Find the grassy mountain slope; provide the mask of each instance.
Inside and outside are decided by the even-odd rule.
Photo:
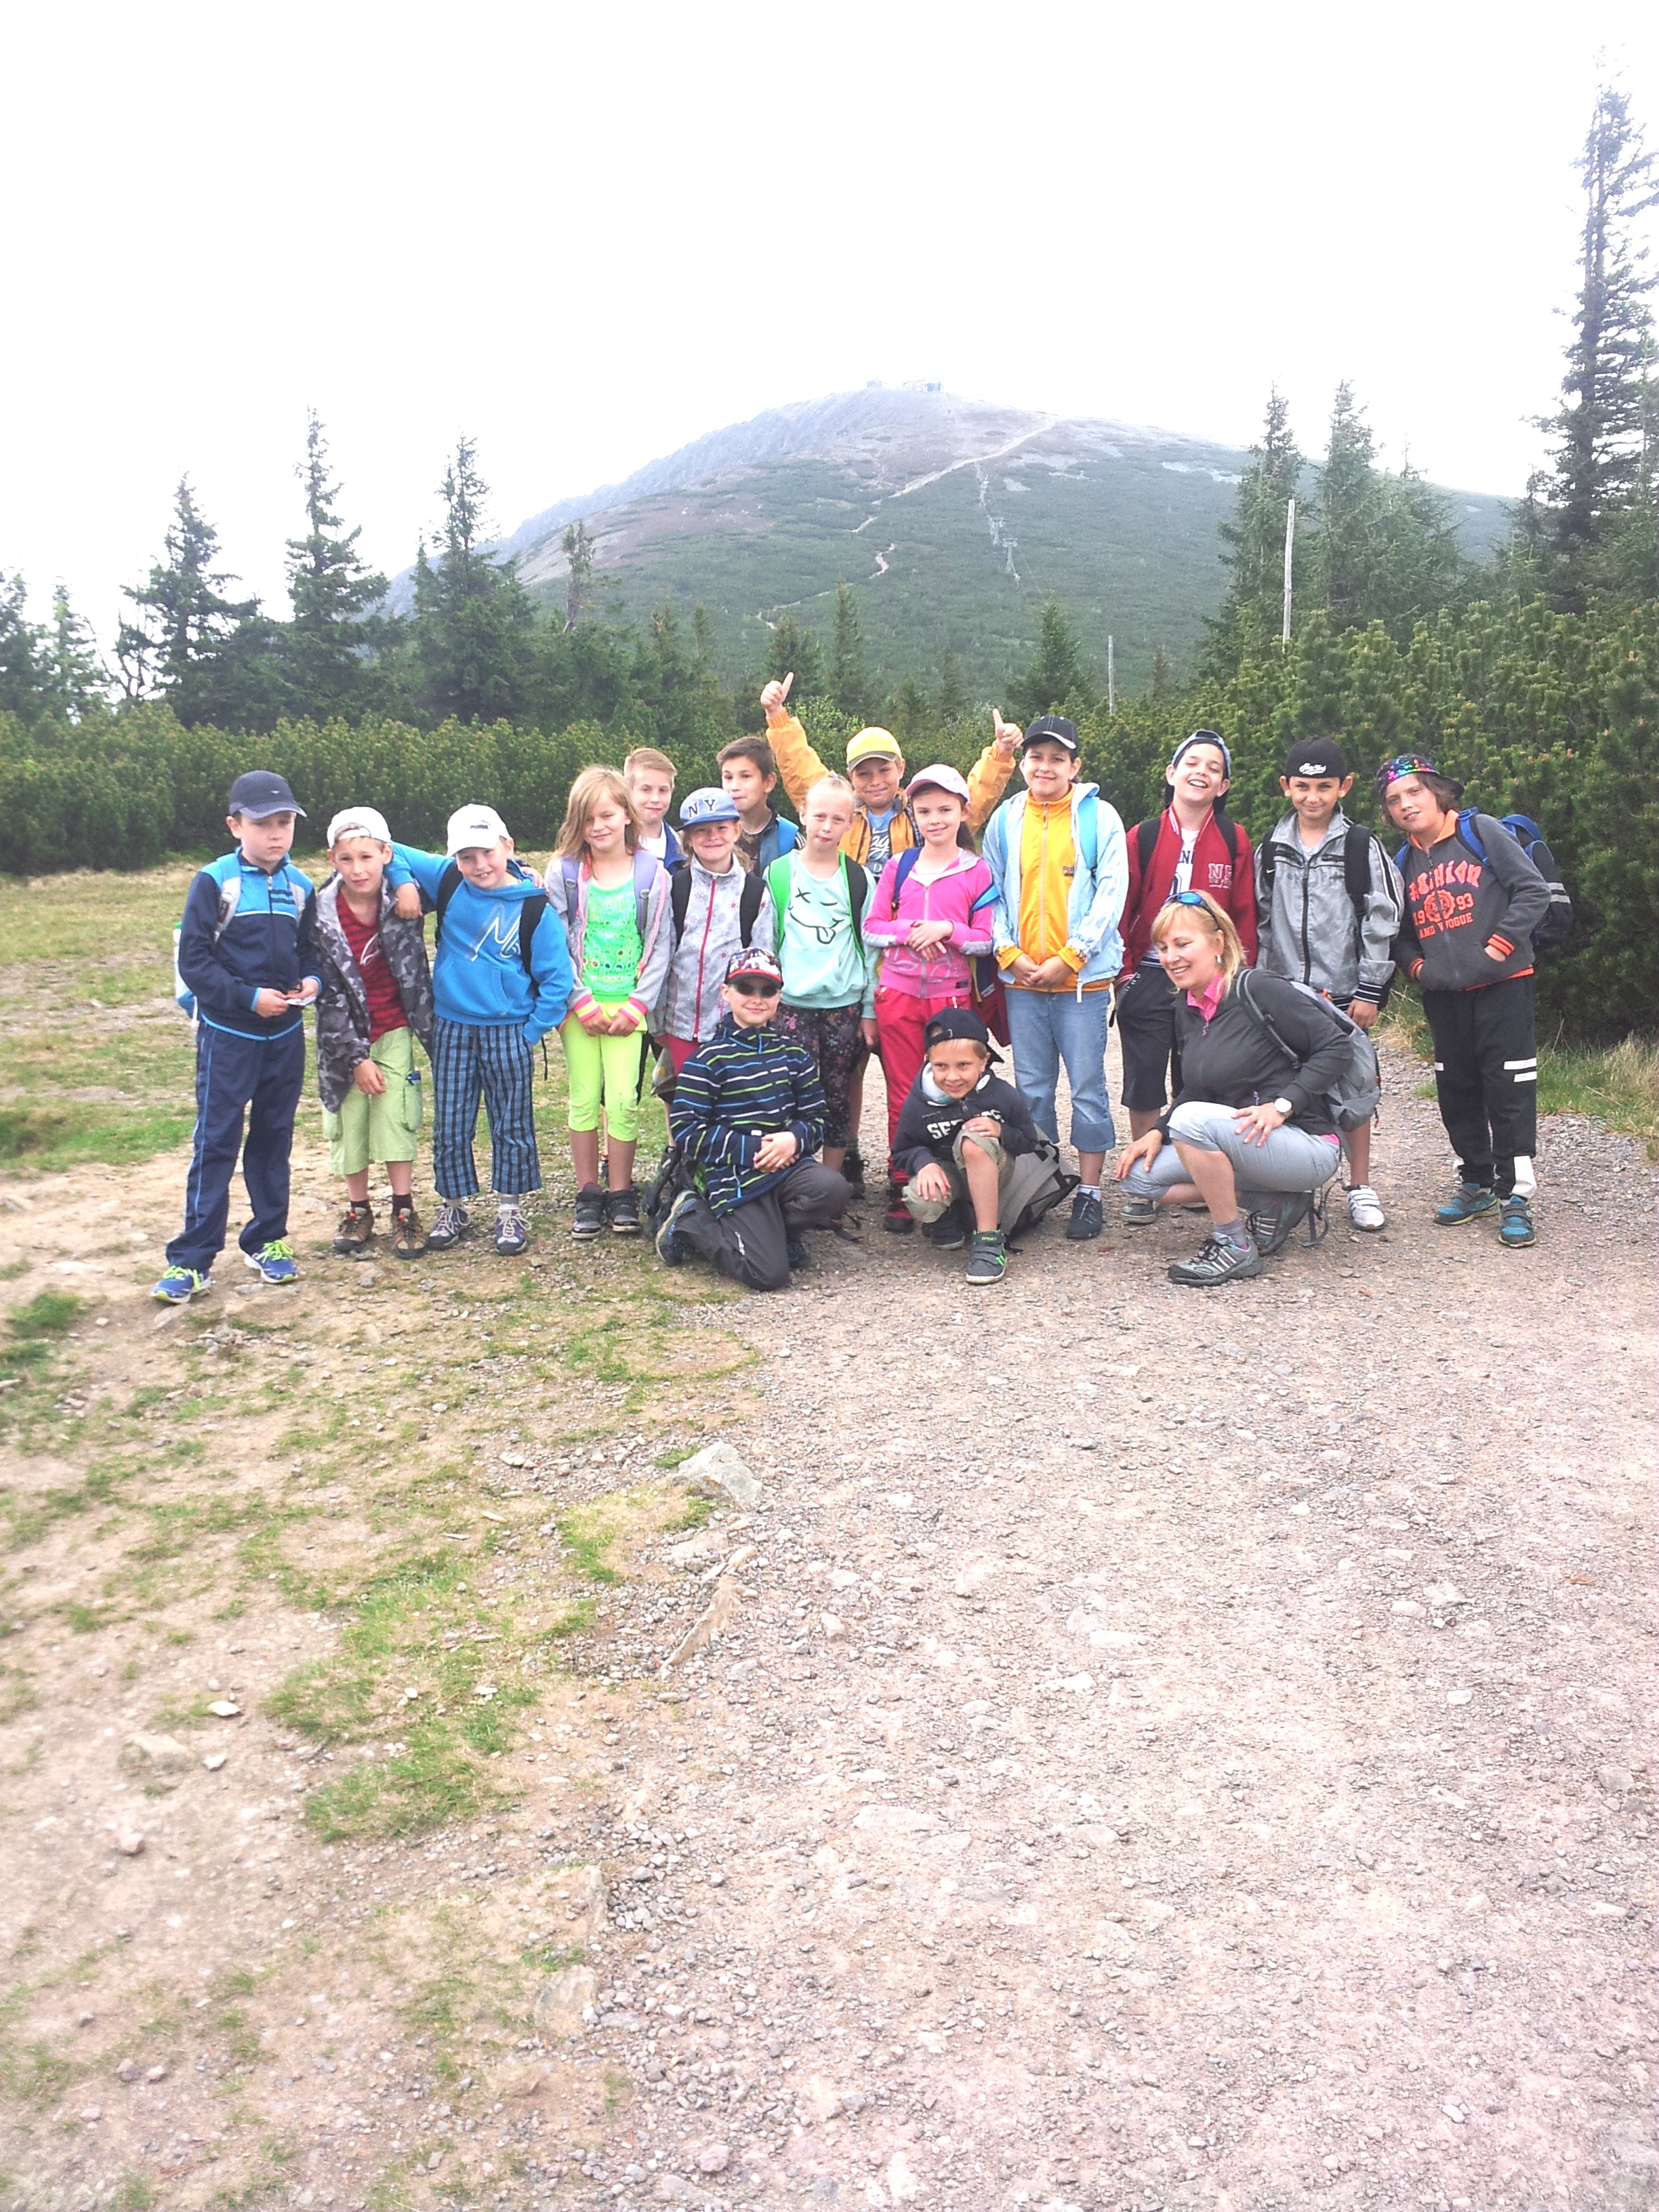
[[[771,410],[651,464],[624,483],[545,510],[505,540],[533,595],[555,602],[565,592],[564,527],[580,515],[599,539],[596,568],[610,611],[642,617],[665,603],[686,615],[701,601],[713,621],[720,672],[734,682],[765,659],[766,626],[787,609],[806,626],[828,628],[838,580],[856,590],[872,673],[884,684],[913,675],[930,688],[948,651],[975,696],[993,692],[1035,634],[1037,609],[1052,594],[1071,612],[1103,684],[1108,633],[1115,636],[1119,681],[1128,690],[1144,685],[1157,647],[1187,660],[1224,588],[1217,526],[1230,512],[1244,453],[1204,441],[1103,422],[1060,420],[932,391],[875,388]],[[1468,551],[1485,552],[1504,530],[1504,502],[1487,495],[1449,495]]]

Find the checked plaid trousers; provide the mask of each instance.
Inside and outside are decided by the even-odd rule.
[[[480,1191],[472,1144],[481,1098],[488,1112],[491,1144],[491,1186],[495,1194],[517,1195],[540,1189],[542,1182],[533,1121],[533,1050],[517,1027],[488,1027],[458,1024],[440,1018],[434,1023],[433,1054],[434,1092],[433,1178],[441,1199],[459,1201]]]

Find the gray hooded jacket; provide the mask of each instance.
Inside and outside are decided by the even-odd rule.
[[[337,1113],[352,1085],[355,1068],[370,1054],[369,1018],[362,976],[338,918],[337,903],[343,887],[335,876],[316,893],[303,946],[323,984],[317,1003],[317,1052],[319,1093],[325,1109]],[[380,941],[409,1025],[429,1055],[433,1033],[433,997],[422,918],[404,921],[392,913],[393,892],[383,879],[380,898]]]
[[[1320,846],[1310,853],[1302,843],[1297,816],[1287,812],[1255,854],[1259,945],[1256,965],[1264,971],[1309,984],[1346,1008],[1356,999],[1379,1005],[1395,968],[1390,945],[1401,926],[1404,902],[1400,875],[1378,837],[1369,838],[1370,875],[1362,918],[1357,915],[1346,879],[1345,853],[1350,823],[1339,808]]]

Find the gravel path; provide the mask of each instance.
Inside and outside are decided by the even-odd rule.
[[[1076,1249],[1051,1224],[988,1294],[915,1238],[814,1239],[814,1267],[787,1293],[706,1310],[757,1353],[708,1414],[620,1437],[588,1458],[509,1428],[486,1376],[468,1419],[525,1515],[607,1488],[671,1443],[730,1443],[763,1486],[695,1534],[658,1537],[601,1601],[568,1690],[550,1685],[514,1813],[407,1844],[323,1846],[288,1819],[315,1779],[314,1749],[257,1717],[261,1699],[331,1623],[252,1606],[223,1663],[250,1717],[230,1767],[140,1807],[157,1842],[100,1889],[93,1817],[54,1815],[107,1788],[120,1738],[65,1650],[6,1790],[14,1954],[63,1954],[31,2017],[73,2038],[76,1942],[128,1948],[135,1990],[242,1972],[281,2160],[231,2169],[235,2116],[210,2101],[219,2057],[183,2044],[149,2086],[137,2010],[51,2124],[15,2118],[0,2206],[35,2212],[106,2204],[598,2206],[1197,2208],[1638,2208],[1656,2202],[1648,1887],[1651,1781],[1637,1724],[1651,1636],[1651,1174],[1633,1146],[1576,1121],[1546,1127],[1538,1247],[1504,1254],[1485,1227],[1437,1232],[1426,1218],[1449,1166],[1419,1069],[1390,1059],[1376,1175],[1392,1227],[1286,1253],[1262,1279],[1206,1296],[1164,1280],[1202,1224],[1176,1218]],[[437,1963],[464,1911],[506,1958],[550,1927],[538,1994],[465,2075],[435,2075],[400,2003]],[[77,1572],[72,1532],[13,1600],[44,1625]],[[173,1193],[161,1165],[106,1182],[125,1219],[166,1217]],[[664,1662],[707,1612],[719,1632],[665,1674]],[[556,1577],[526,1546],[500,1573]]]

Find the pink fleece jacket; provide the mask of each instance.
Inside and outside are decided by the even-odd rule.
[[[910,867],[895,902],[895,887],[902,855],[896,854],[880,875],[862,927],[866,940],[886,947],[879,974],[879,986],[919,997],[940,999],[967,988],[972,957],[989,953],[993,942],[993,909],[989,902],[973,914],[974,904],[993,886],[992,872],[983,859],[960,849],[949,872],[929,880],[923,878],[920,862]],[[915,922],[947,920],[951,925],[950,939],[927,954],[917,952],[904,941]]]

